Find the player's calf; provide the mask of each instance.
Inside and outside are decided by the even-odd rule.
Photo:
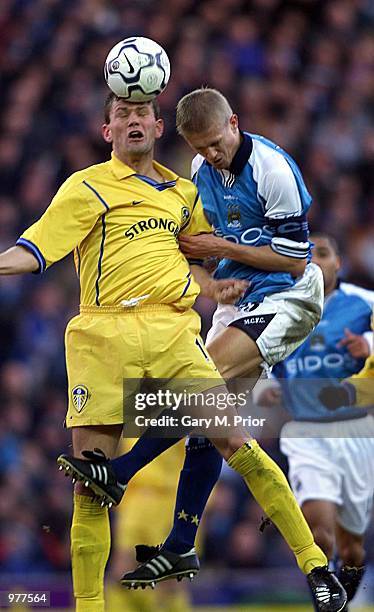
[[[338,552],[341,562],[341,566],[338,575],[347,592],[349,602],[353,599],[363,578],[366,569],[364,564],[365,558],[364,539],[364,535],[355,534],[338,525],[337,530]]]

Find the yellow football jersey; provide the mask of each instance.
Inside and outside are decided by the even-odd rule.
[[[28,249],[38,258],[40,272],[74,250],[76,266],[81,285],[81,304],[88,306],[120,306],[124,300],[126,306],[133,303],[174,304],[179,308],[186,308],[192,305],[199,291],[199,287],[191,275],[187,260],[178,248],[178,234],[195,234],[212,231],[205,217],[196,186],[190,181],[181,177],[154,161],[154,166],[165,179],[165,183],[158,183],[150,178],[139,175],[112,154],[111,160],[74,173],[61,187],[40,219],[23,233],[16,243]]]

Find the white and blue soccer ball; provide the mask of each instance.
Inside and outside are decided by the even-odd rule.
[[[110,89],[118,96],[133,102],[149,101],[156,97],[166,88],[170,75],[170,63],[166,51],[156,42],[146,37],[130,37],[119,42],[111,49],[105,61],[104,72],[105,79]]]

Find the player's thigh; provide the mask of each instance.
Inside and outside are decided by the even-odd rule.
[[[258,378],[260,374],[261,370],[260,366],[263,360],[256,342],[243,331],[233,327],[228,327],[211,340],[207,346],[209,352],[220,373],[225,379],[229,379],[239,377],[252,377]]]
[[[302,511],[313,533],[320,528],[327,531],[332,536],[334,536],[335,532],[337,508],[336,504],[332,502],[324,500],[317,500],[309,499],[302,504]]]
[[[237,409],[238,405],[238,398],[237,393],[230,392],[226,386],[223,385],[208,389],[199,394],[196,403],[190,401],[188,406],[182,408],[186,414],[200,424],[194,426],[193,431],[189,433],[194,437],[206,437],[211,441],[226,461],[240,448],[247,442],[251,441],[251,434],[246,430],[245,422],[239,414]]]
[[[69,401],[66,422],[67,427],[118,424],[123,422],[123,381],[125,377],[134,378],[142,376],[141,353],[136,329],[127,318],[122,323],[118,315],[94,314],[81,314],[69,322],[65,335],[66,359],[68,378],[68,397]]]

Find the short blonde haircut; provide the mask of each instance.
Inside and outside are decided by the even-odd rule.
[[[227,124],[233,112],[225,96],[215,89],[207,88],[201,88],[193,91],[181,98],[177,105],[176,114],[176,125],[178,133],[182,135],[186,133],[196,133],[205,132],[215,125],[223,125]]]

